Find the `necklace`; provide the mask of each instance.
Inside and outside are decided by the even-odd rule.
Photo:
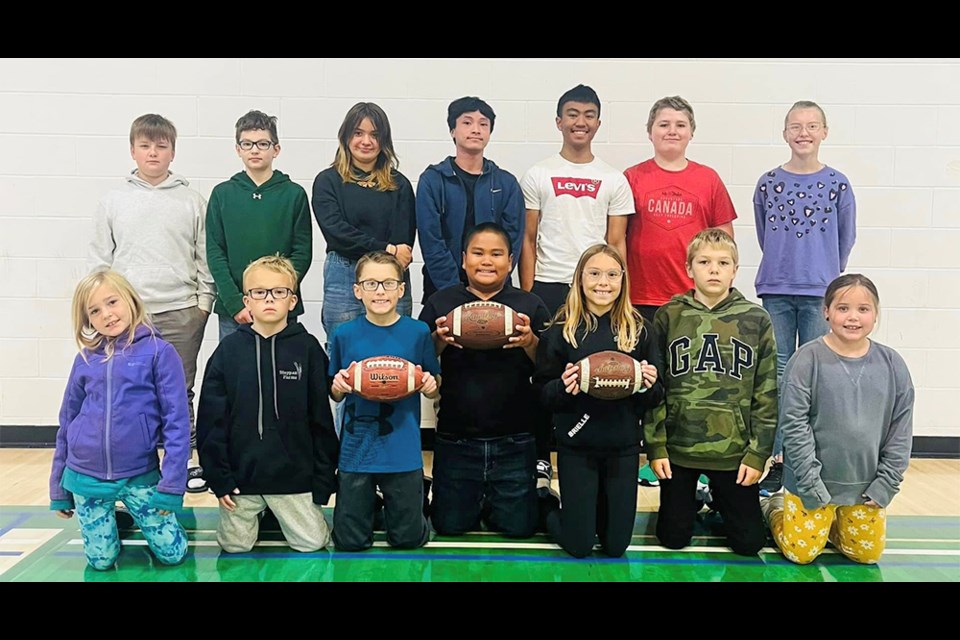
[[[859,370],[856,376],[853,375],[843,357],[827,344],[828,349],[834,354],[847,376],[854,386],[858,386],[864,372],[867,362],[866,358],[869,353],[869,344],[868,347],[868,352],[855,359],[862,360]]]

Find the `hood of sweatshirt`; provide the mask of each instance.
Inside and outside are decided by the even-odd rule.
[[[135,168],[129,175],[125,176],[127,183],[133,186],[151,190],[158,190],[171,189],[180,186],[188,187],[190,183],[184,176],[171,172],[165,180],[157,185],[153,185],[148,182],[139,176]]]
[[[291,181],[288,175],[275,169],[269,180],[258,186],[254,182],[245,171],[240,172],[231,177],[230,182],[235,186],[245,191],[252,193],[264,193],[275,189],[286,183]]]
[[[255,342],[255,355],[258,385],[258,433],[262,441],[263,437],[263,391],[265,376],[270,376],[271,382],[270,386],[273,390],[273,396],[272,409],[275,420],[280,421],[277,393],[277,381],[278,373],[276,359],[277,343],[307,332],[305,327],[297,322],[292,322],[279,333],[267,338],[263,337],[254,330],[250,324],[244,324],[239,327],[238,332]],[[266,371],[262,365],[262,353],[270,352],[270,368]]]
[[[715,313],[720,313],[745,299],[743,295],[735,288],[731,287],[729,295],[717,305],[711,309],[694,298],[695,290],[692,289],[685,293],[674,296],[672,300],[679,300],[684,304],[700,311],[705,311]]]

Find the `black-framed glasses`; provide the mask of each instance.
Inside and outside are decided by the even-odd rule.
[[[381,281],[369,279],[368,280],[364,280],[357,283],[364,291],[373,292],[377,290],[382,284],[384,291],[396,291],[401,283],[401,281],[394,279],[389,279]]]
[[[237,144],[241,149],[247,151],[252,150],[256,146],[259,150],[266,151],[272,148],[276,144],[270,140],[260,140],[255,142],[248,140],[242,140]]]
[[[277,287],[275,288],[267,289],[261,288],[248,290],[246,294],[254,300],[263,300],[267,298],[268,294],[275,300],[282,300],[287,298],[294,293],[290,288],[284,287]]]

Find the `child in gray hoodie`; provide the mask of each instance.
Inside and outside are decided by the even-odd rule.
[[[173,123],[160,115],[146,114],[133,121],[130,132],[131,156],[138,166],[126,179],[124,185],[110,191],[102,198],[94,216],[94,231],[88,254],[88,269],[111,268],[125,276],[143,299],[150,321],[166,341],[173,345],[183,362],[191,427],[191,449],[197,448],[193,403],[193,389],[199,352],[207,319],[215,301],[214,282],[207,265],[205,223],[207,203],[197,191],[189,188],[187,179],[168,170],[174,158],[177,133]],[[186,491],[201,492],[206,489],[199,466],[191,461]]]

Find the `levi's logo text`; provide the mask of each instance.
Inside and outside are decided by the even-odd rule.
[[[555,196],[569,195],[576,198],[583,197],[588,197],[596,199],[599,191],[602,184],[602,180],[584,178],[562,177],[555,177],[551,179],[554,190]]]

